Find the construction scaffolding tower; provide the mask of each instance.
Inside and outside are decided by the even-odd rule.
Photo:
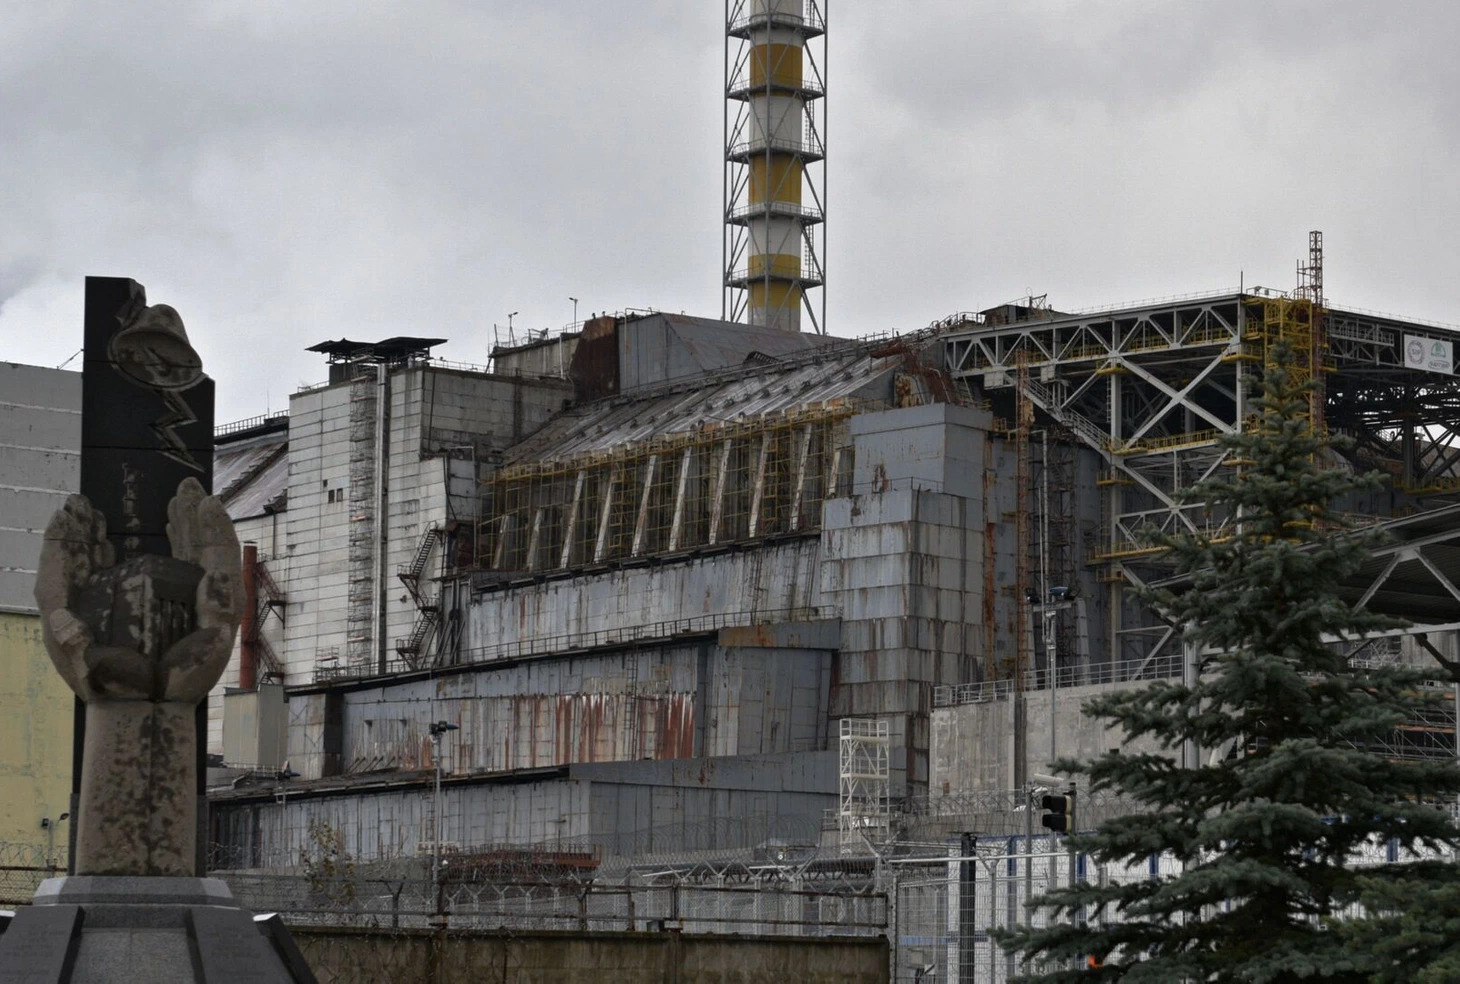
[[[884,843],[890,833],[890,729],[887,721],[844,717],[840,722],[840,769],[839,841],[841,854],[865,853],[865,847]]]

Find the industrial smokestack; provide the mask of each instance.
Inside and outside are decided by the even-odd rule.
[[[824,273],[826,0],[726,0],[726,49],[724,299],[722,318],[791,331],[801,331],[803,310],[813,331],[825,333]],[[814,301],[806,292],[816,290]]]

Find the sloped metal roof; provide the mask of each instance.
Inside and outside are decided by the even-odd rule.
[[[213,488],[222,500],[230,516],[234,521],[262,515],[267,511],[266,507],[278,508],[288,487],[287,431],[281,430],[268,435],[232,444],[219,444],[215,450]]]
[[[745,418],[848,401],[889,402],[892,398],[892,375],[906,360],[905,353],[882,354],[886,341],[854,344],[772,361],[759,357],[747,365],[569,408],[550,421],[531,438],[506,452],[504,463],[513,464],[564,459]]]

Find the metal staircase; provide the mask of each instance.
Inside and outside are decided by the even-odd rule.
[[[285,676],[282,662],[264,635],[263,629],[271,612],[275,613],[282,624],[286,607],[286,597],[267,569],[264,557],[260,556],[255,562],[254,575],[258,601],[256,610],[248,627],[248,639],[265,668],[265,675],[281,681]]]
[[[403,639],[396,639],[396,652],[413,668],[421,666],[422,657],[440,621],[439,597],[428,596],[423,589],[422,583],[433,551],[443,540],[444,532],[438,523],[433,522],[425,531],[411,562],[398,568],[398,577],[407,590],[417,609],[418,614],[410,635]]]

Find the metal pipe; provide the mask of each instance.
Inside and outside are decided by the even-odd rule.
[[[1033,828],[1032,816],[1033,812],[1033,783],[1026,782],[1024,787],[1025,791],[1025,885],[1024,904],[1026,921],[1030,920],[1033,905],[1032,884],[1032,868],[1033,848],[1032,844]]]
[[[438,720],[428,725],[433,747],[434,783],[433,798],[433,828],[432,894],[437,915],[441,915],[444,909],[440,886],[442,816],[441,809],[441,788],[442,774],[441,739],[444,732],[457,730],[459,726],[448,721]]]
[[[385,424],[388,407],[388,371],[384,362],[376,363],[376,414],[373,456],[373,527],[371,536],[372,566],[371,639],[381,675],[387,672],[387,663],[384,626],[384,580],[386,531],[385,494],[386,428]]]
[[[440,749],[442,732],[433,725],[432,730],[434,776],[433,807],[433,828],[432,896],[434,904],[438,897],[441,847],[441,816],[440,803],[442,771]]]
[[[1042,628],[1046,654],[1046,666],[1050,682],[1049,754],[1048,767],[1052,768],[1057,756],[1057,695],[1058,687],[1056,642],[1053,630],[1058,613],[1051,608],[1051,596],[1048,571],[1049,553],[1048,547],[1049,529],[1049,439],[1048,427],[1040,430],[1041,441],[1041,508],[1040,559],[1040,600]]]
[[[257,669],[257,641],[259,628],[256,617],[258,610],[257,581],[257,545],[250,541],[243,545],[242,566],[244,593],[244,620],[240,635],[239,688],[245,690],[256,689]]]
[[[1183,650],[1183,684],[1188,688],[1196,687],[1199,679],[1199,656],[1198,647],[1185,637],[1182,642]],[[1193,769],[1200,767],[1200,749],[1193,738],[1188,738],[1183,743],[1183,767]]]

